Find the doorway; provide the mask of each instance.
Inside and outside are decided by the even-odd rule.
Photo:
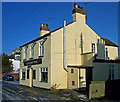
[[[86,68],[86,89],[87,93],[89,90],[89,86],[92,80],[92,68]]]

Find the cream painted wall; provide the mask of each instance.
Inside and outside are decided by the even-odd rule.
[[[89,53],[87,54],[82,54],[81,57],[81,64],[84,66],[93,66],[93,61],[94,57],[93,59],[94,53]]]
[[[112,46],[104,46],[108,48],[108,55],[109,59],[112,59],[113,60],[118,57],[118,47]]]
[[[79,69],[75,68],[68,68],[68,87],[69,89],[73,89],[81,87],[81,85],[79,85]],[[71,73],[71,69],[75,70],[74,71],[74,73]],[[75,83],[75,85],[72,85],[72,81],[76,82]]]
[[[93,31],[86,23],[85,25],[86,20],[85,22],[85,15],[84,15],[77,13],[75,14],[77,15],[73,14],[73,18],[76,18],[76,23],[74,27],[75,28],[71,28],[73,29],[69,31],[72,31],[70,32],[74,34],[75,32],[76,39],[79,39],[78,43],[79,43],[80,46],[80,35],[82,34],[83,44],[83,53],[91,52],[92,50],[91,45],[92,43],[96,43],[97,44],[98,43],[98,39],[100,39],[100,36]],[[74,17],[75,16],[77,17]]]
[[[50,65],[51,59],[51,45],[50,47],[51,41],[51,37],[49,36],[45,38],[47,38],[47,39],[44,43],[44,57],[42,57],[42,64],[32,65],[31,68],[33,68],[33,71],[35,68],[36,72],[36,79],[33,79],[33,86],[39,87],[50,88],[51,86],[51,82],[50,84],[51,80],[51,63]],[[20,84],[29,86],[30,82],[29,84],[30,80],[28,79],[27,78],[27,67],[29,66],[24,66],[23,60],[24,58],[24,47],[22,47],[21,54],[21,66],[20,64],[21,68],[19,69],[26,68],[26,80],[21,80],[21,74],[20,75]],[[40,82],[40,68],[41,68],[43,67],[47,67],[48,69],[48,83]],[[34,59],[38,59],[39,57],[39,43],[42,39],[38,41],[36,41],[36,43],[34,47]],[[29,60],[31,59],[29,59],[30,57],[30,48],[31,44],[28,45],[27,53],[27,57],[26,61]],[[21,69],[20,72],[21,73]]]
[[[48,34],[50,31],[41,30],[40,33],[40,37],[46,35],[44,34]]]
[[[51,34],[51,84],[52,86],[56,84],[59,86],[56,88],[60,89],[67,88],[67,73],[64,69],[63,64],[63,28],[60,29],[52,33]]]

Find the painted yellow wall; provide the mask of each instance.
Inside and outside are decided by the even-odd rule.
[[[51,63],[50,65],[51,59],[51,55],[50,57],[51,52],[51,48],[50,43],[51,45],[51,40],[50,36],[48,37],[47,38],[47,39],[44,44],[44,57],[42,57],[42,64],[32,65],[31,68],[33,68],[33,71],[35,68],[36,72],[36,79],[33,79],[33,86],[39,87],[50,88],[51,86],[51,82],[50,84],[51,80]],[[30,82],[30,79],[27,79],[27,67],[29,66],[24,66],[23,60],[24,56],[24,47],[22,47],[21,53],[21,57],[20,72],[20,79],[21,79],[21,70],[22,68],[26,68],[26,80],[20,80],[20,83],[20,84],[29,86]],[[39,81],[40,79],[40,68],[41,68],[43,67],[48,67],[48,83],[41,82]],[[38,59],[39,55],[39,43],[42,39],[38,41],[36,41],[36,45],[34,47],[34,59]],[[27,53],[27,57],[26,61],[29,60],[31,59],[29,59],[30,57],[30,46],[31,44],[28,45]]]
[[[56,84],[60,86],[56,88],[60,89],[67,88],[67,72],[64,70],[63,65],[63,28],[60,29],[52,33],[51,34],[51,84],[52,86]]]
[[[50,31],[41,30],[40,32],[40,36],[44,36],[44,35],[49,33]]]
[[[90,85],[89,94],[89,99],[93,98],[91,99],[100,98],[101,98],[105,96],[105,81],[92,81]]]
[[[93,61],[94,57],[93,59],[94,53],[89,53],[87,54],[82,54],[81,57],[81,64],[84,66],[93,66]]]
[[[113,60],[117,58],[118,56],[118,47],[112,46],[106,46],[108,49],[108,55],[109,59],[112,59]]]
[[[81,87],[81,85],[79,85],[79,69],[75,68],[68,68],[68,87],[69,89],[73,89]],[[72,85],[72,81],[75,81],[75,85]],[[75,70],[74,71],[74,73],[71,73],[71,69]]]

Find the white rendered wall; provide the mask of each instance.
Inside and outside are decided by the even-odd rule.
[[[12,61],[13,69],[15,71],[17,71],[20,67],[20,60],[10,59],[8,60]]]

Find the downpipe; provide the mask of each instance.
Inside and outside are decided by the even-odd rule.
[[[66,67],[66,41],[65,36],[66,38],[66,31],[65,33],[66,29],[65,26],[66,28],[66,19],[64,19],[64,42],[63,40],[64,44],[64,63],[63,61],[64,65],[64,70],[68,72],[67,68]]]

